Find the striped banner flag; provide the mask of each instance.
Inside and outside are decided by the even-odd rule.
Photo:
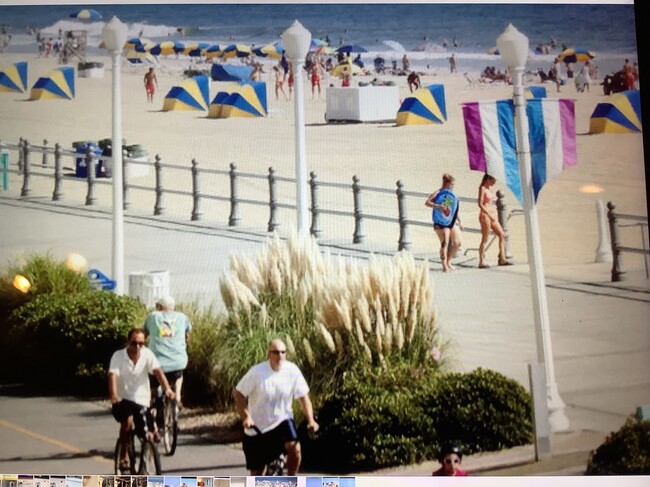
[[[512,100],[473,102],[462,104],[470,168],[493,175],[496,179],[504,181],[522,205],[523,204],[517,155],[514,119],[514,105]],[[561,172],[564,168],[575,165],[577,161],[575,137],[575,117],[573,100],[564,100],[535,98],[527,101],[527,110],[533,179],[533,188],[535,200],[547,180]]]

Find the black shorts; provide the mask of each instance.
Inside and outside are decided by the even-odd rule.
[[[147,408],[129,400],[124,399],[112,405],[112,413],[115,420],[121,423],[126,420],[129,416],[133,416],[134,423],[136,432],[138,432],[138,436],[142,436],[142,434],[147,432]]]
[[[249,436],[244,434],[243,445],[246,461],[246,468],[249,470],[262,470],[266,464],[276,458],[285,451],[284,446],[285,442],[297,441],[298,437],[296,427],[293,419],[287,419],[271,430],[261,435]]]
[[[177,380],[183,378],[183,370],[177,370],[175,371],[163,372],[165,375],[170,386],[174,390],[175,388],[175,384]],[[158,380],[155,375],[151,374],[149,377],[150,386],[152,391],[155,391],[160,384],[159,384]]]

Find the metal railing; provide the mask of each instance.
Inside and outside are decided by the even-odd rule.
[[[616,213],[616,206],[611,201],[607,203],[609,224],[613,258],[611,277],[612,282],[616,282],[624,280],[625,273],[622,269],[622,263],[621,254],[625,252],[629,253],[642,254],[644,259],[646,279],[650,277],[649,270],[649,260],[650,252],[648,242],[648,217],[644,216]],[[641,234],[641,248],[621,245],[619,229],[632,227],[639,227]],[[622,224],[621,221],[634,222],[627,224]]]
[[[240,209],[241,205],[255,206],[268,208],[267,232],[274,232],[279,226],[279,209],[296,210],[295,204],[281,202],[277,197],[277,183],[295,184],[295,179],[276,175],[274,168],[269,166],[267,175],[240,172],[234,163],[229,163],[229,170],[201,168],[197,160],[192,158],[190,166],[177,164],[163,163],[159,155],[155,155],[153,163],[128,157],[125,151],[123,158],[123,204],[125,210],[131,208],[131,192],[136,191],[155,193],[153,215],[162,216],[166,214],[166,197],[175,196],[191,198],[190,220],[197,221],[203,219],[202,206],[204,201],[217,201],[229,204],[228,226],[238,227],[242,222]],[[396,189],[392,189],[362,185],[359,176],[353,175],[351,184],[320,181],[313,170],[309,177],[311,202],[310,209],[311,218],[310,233],[317,238],[323,237],[322,218],[327,215],[353,218],[352,244],[360,244],[366,242],[365,222],[372,221],[396,224],[399,230],[397,250],[407,250],[411,249],[410,227],[432,227],[431,221],[409,219],[407,209],[407,198],[416,198],[423,204],[429,193],[406,191],[401,180],[396,181]],[[18,152],[16,168],[0,169],[4,178],[9,173],[23,176],[20,197],[28,197],[32,194],[30,184],[34,177],[54,178],[52,201],[60,201],[63,197],[63,158],[71,158],[85,167],[85,177],[74,178],[75,183],[82,181],[86,184],[85,205],[91,206],[97,204],[96,185],[111,185],[110,176],[113,161],[110,156],[98,155],[89,147],[82,153],[64,149],[58,143],[51,147],[45,139],[42,145],[33,145],[21,138],[17,145],[0,141],[0,149]],[[378,195],[396,195],[396,216],[368,212],[363,210],[363,194]],[[323,207],[320,198],[320,191],[327,188],[347,191],[351,190],[353,210],[344,210],[334,207]],[[266,181],[268,185],[268,200],[240,197],[240,183],[243,179],[247,182]],[[230,190],[225,194],[213,194],[201,190],[202,176],[210,175],[228,177]],[[139,165],[154,167],[155,181],[153,185],[133,184],[129,181],[129,170]],[[165,188],[165,176],[171,171],[191,172],[191,190]],[[499,220],[507,236],[509,218],[521,213],[518,209],[508,211],[504,194],[497,191],[497,211]],[[481,229],[464,225],[463,232],[480,234]],[[460,201],[477,205],[477,199],[459,197]],[[40,165],[33,162],[33,154],[41,154]],[[506,254],[510,256],[509,239],[506,243]],[[465,254],[476,249],[466,249]],[[54,164],[50,165],[52,155]]]

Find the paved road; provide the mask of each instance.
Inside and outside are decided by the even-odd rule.
[[[578,263],[546,270],[550,320],[557,382],[574,433],[588,431],[606,434],[618,428],[639,404],[650,404],[650,288],[642,269],[627,258],[628,280],[616,285],[609,282],[609,264]],[[481,366],[495,369],[527,385],[526,364],[536,358],[535,335],[531,305],[530,282],[526,265],[478,270],[475,262],[459,263],[458,270],[448,275],[440,272],[434,263],[431,271],[441,334],[450,340],[448,359],[454,370],[469,370]],[[262,248],[267,236],[243,229],[213,228],[157,221],[151,218],[128,216],[125,229],[126,271],[168,269],[171,276],[171,290],[178,300],[196,299],[202,303],[219,302],[218,280],[232,253],[256,253]],[[65,403],[41,416],[35,415],[32,423],[23,424],[17,412],[29,411],[31,401],[38,405],[38,397],[15,403],[19,399],[2,397],[0,404],[0,418],[53,440],[49,443],[2,422],[2,437],[10,433],[10,441],[1,441],[0,471],[12,468],[28,465],[30,457],[49,472],[72,471],[80,461],[78,473],[110,471],[111,466],[79,454],[97,449],[100,457],[110,456],[116,433],[109,417],[101,435],[90,432],[100,428],[100,411],[93,415],[84,409],[76,413],[73,405]],[[61,258],[72,252],[81,252],[95,268],[110,270],[110,215],[101,211],[53,205],[49,202],[21,201],[0,196],[0,221],[4,222],[0,240],[0,262],[14,259],[22,251],[40,252],[49,251]],[[216,473],[223,464],[230,474],[243,465],[243,460],[229,460],[232,450],[196,444],[185,438],[181,450],[206,452],[189,455],[185,463],[174,464],[181,456],[165,460],[165,468],[188,468],[198,473],[214,468]],[[367,259],[369,253],[390,250],[359,245],[355,248],[329,241],[330,251],[359,259]],[[84,429],[65,423],[69,415],[78,421],[90,415],[94,422]],[[23,448],[20,440],[34,443]],[[73,449],[57,444],[60,440]]]
[[[0,473],[38,474],[113,474],[113,453],[118,432],[118,425],[113,418],[105,403],[79,400],[71,397],[35,397],[13,393],[5,388],[0,391]],[[234,446],[218,445],[197,436],[180,433],[177,452],[171,457],[162,455],[162,466],[164,474],[183,475],[246,475],[243,451]]]

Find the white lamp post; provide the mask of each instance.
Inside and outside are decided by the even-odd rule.
[[[124,294],[124,230],[123,207],[123,175],[122,152],[121,117],[121,53],[127,38],[127,26],[120,21],[117,17],[113,17],[103,28],[102,35],[106,48],[111,51],[112,63],[112,170],[113,182],[112,186],[113,202],[112,266],[112,277],[116,282],[115,293]]]
[[[548,309],[537,215],[533,192],[530,146],[528,137],[529,129],[523,83],[523,74],[528,54],[528,38],[510,24],[496,41],[501,57],[508,67],[513,78],[513,85],[515,112],[515,125],[521,186],[526,226],[527,251],[531,278],[538,360],[545,365],[549,414],[549,424],[552,431],[566,431],[569,426],[569,420],[565,413],[565,405],[559,395],[555,376]]]
[[[294,105],[295,121],[295,152],[296,182],[297,218],[298,234],[304,236],[308,235],[307,200],[307,173],[305,157],[305,132],[304,99],[303,68],[306,56],[309,50],[311,39],[311,33],[296,20],[281,36],[286,53],[293,66],[295,93]]]

